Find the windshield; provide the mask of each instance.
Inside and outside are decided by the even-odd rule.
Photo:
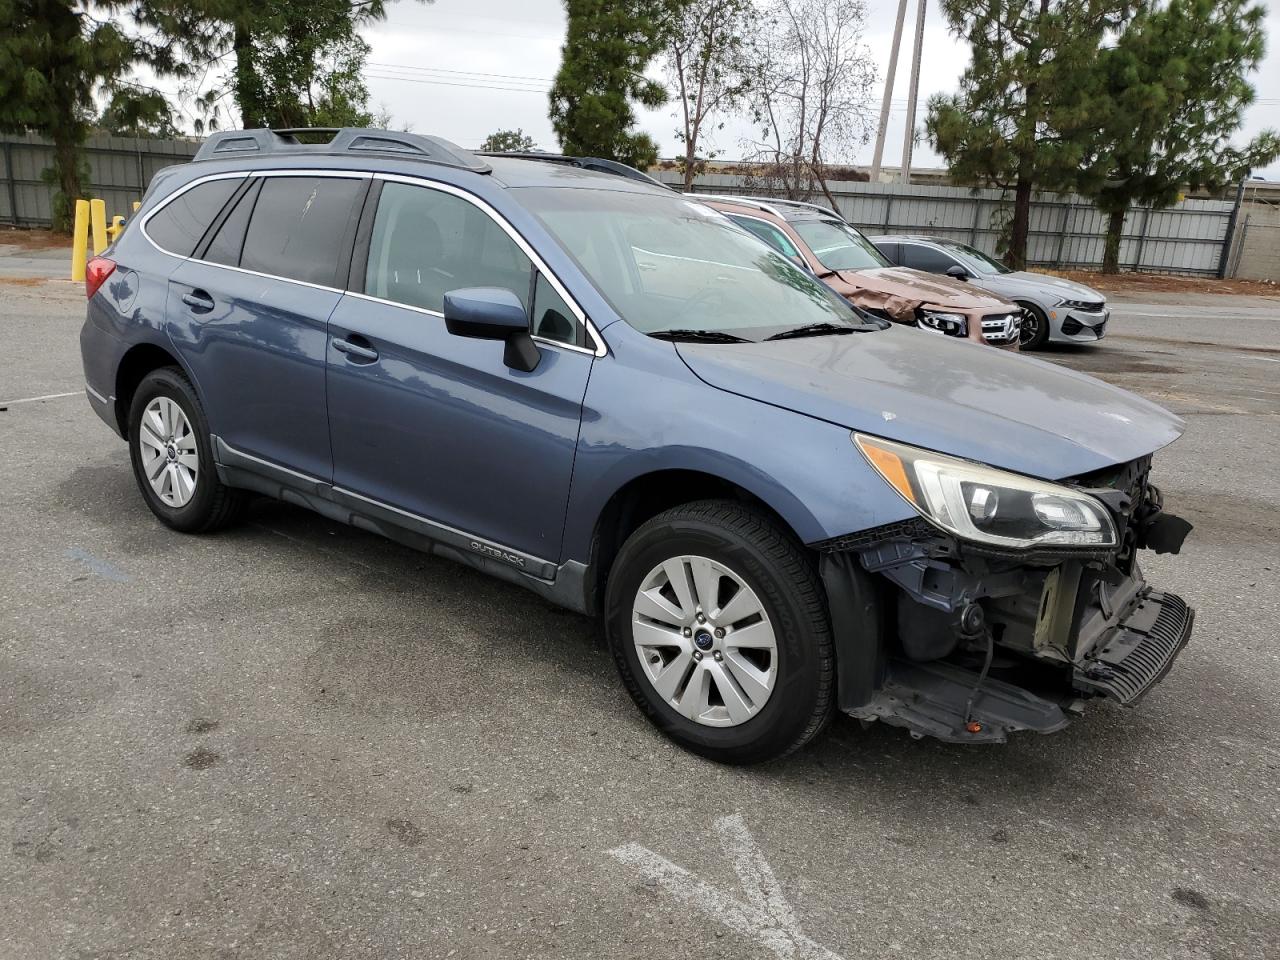
[[[833,220],[800,220],[790,224],[803,239],[823,266],[830,270],[859,270],[891,266],[889,262],[869,240],[853,227]]]
[[[710,208],[682,197],[615,191],[539,187],[521,189],[521,202],[543,223],[628,324],[646,334],[711,333],[728,335],[724,339],[760,340],[799,327],[836,326],[840,332],[879,327],[823,284],[753,235]]]
[[[981,274],[1006,274],[1012,272],[1008,267],[984,253],[966,244],[955,242],[939,243],[945,249],[961,260],[975,272]]]

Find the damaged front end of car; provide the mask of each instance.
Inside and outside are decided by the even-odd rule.
[[[1103,697],[1130,707],[1164,676],[1190,637],[1195,613],[1180,597],[1153,589],[1142,577],[1137,552],[1178,553],[1191,524],[1164,511],[1161,494],[1149,480],[1151,455],[1064,481],[1042,481],[861,434],[853,438],[872,466],[920,513],[919,517],[820,543],[822,573],[837,638],[840,708],[856,718],[904,727],[915,737],[931,736],[950,742],[1004,742],[1010,733],[1025,730],[1047,733],[1063,729],[1089,699]]]

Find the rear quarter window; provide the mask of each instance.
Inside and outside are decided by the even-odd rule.
[[[266,274],[324,286],[334,286],[340,265],[343,278],[348,264],[340,264],[357,202],[367,185],[367,180],[334,177],[279,176],[267,178],[261,187],[246,230],[240,262],[242,268]]]
[[[242,182],[244,178],[228,178],[203,182],[182,192],[169,201],[146,221],[146,234],[162,249],[177,256],[190,257],[206,231]]]

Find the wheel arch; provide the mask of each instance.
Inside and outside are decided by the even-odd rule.
[[[191,374],[173,351],[153,342],[142,342],[130,347],[121,358],[116,370],[114,412],[121,436],[127,440],[129,436],[129,414],[134,394],[144,378],[154,370],[169,366],[179,367],[190,381]]]
[[[592,609],[599,610],[613,562],[626,539],[641,525],[661,512],[681,504],[710,499],[727,499],[749,505],[771,518],[803,548],[804,540],[795,523],[767,497],[722,474],[697,468],[668,468],[649,471],[632,477],[618,487],[606,500],[595,522],[591,545],[587,594]],[[799,522],[813,522],[807,514]],[[791,511],[802,509],[797,502]]]

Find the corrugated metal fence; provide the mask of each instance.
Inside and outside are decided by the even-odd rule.
[[[189,161],[200,145],[196,142],[180,140],[158,140],[95,136],[87,142],[86,149],[90,175],[86,190],[88,195],[104,198],[109,215],[117,214],[128,215],[133,201],[139,200],[156,171],[173,163]],[[39,136],[0,136],[0,222],[29,227],[50,225],[52,191],[41,175],[52,163],[53,147]]]
[[[910,232],[953,238],[992,254],[1012,208],[1011,198],[992,188],[975,191],[963,187],[869,183],[842,181],[829,184],[842,214],[869,234]],[[1167,210],[1134,209],[1127,217],[1121,251],[1121,269],[1209,275],[1218,274],[1234,205],[1232,200],[1188,199]],[[96,137],[86,144],[90,175],[87,193],[106,199],[108,214],[127,213],[133,200],[139,199],[156,171],[169,164],[188,161],[200,146],[196,141]],[[1106,218],[1085,199],[1074,195],[1038,193],[1032,207],[1028,260],[1035,265],[1066,268],[1100,268],[1102,261]],[[35,136],[0,136],[0,222],[26,226],[48,226],[51,221],[51,190],[41,177],[53,158],[50,143]],[[695,192],[747,193],[743,176],[714,173],[696,178]],[[681,178],[675,171],[660,171],[660,179],[677,186]]]
[[[828,184],[841,214],[868,234],[913,233],[956,239],[995,256],[998,239],[1012,210],[1012,197],[994,189],[971,190],[961,187],[840,181]],[[1120,256],[1122,269],[1187,274],[1218,275],[1235,201],[1229,200],[1188,199],[1166,210],[1133,209],[1126,218]],[[1106,218],[1083,197],[1042,192],[1033,199],[1027,260],[1038,266],[1090,269],[1101,268],[1104,250]],[[713,173],[696,178],[694,192],[747,194],[743,176]],[[680,185],[679,174],[663,170],[659,175],[664,182]]]

